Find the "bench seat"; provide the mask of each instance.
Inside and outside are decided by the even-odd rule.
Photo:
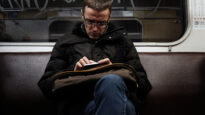
[[[151,91],[148,95],[144,103],[142,108],[141,115],[205,115],[205,109],[204,111],[205,103],[205,53],[139,53],[140,58],[143,65],[148,75],[148,79],[149,79],[153,87]],[[5,115],[14,115],[18,114],[25,115],[51,115],[50,110],[51,110],[50,103],[43,95],[37,85],[37,83],[43,73],[50,56],[50,53],[0,53],[0,63],[1,67],[0,72],[0,103],[1,105],[0,114]]]

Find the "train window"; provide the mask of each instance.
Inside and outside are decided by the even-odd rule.
[[[49,27],[49,42],[54,42],[59,38],[64,35],[64,33],[71,31],[72,31],[72,27],[73,29],[75,25],[81,22],[82,21],[70,20],[56,20],[52,22]],[[139,22],[134,19],[130,20],[131,19],[127,20],[112,20],[111,18],[110,23],[117,25],[121,27],[125,27],[128,33],[127,34],[127,38],[131,39],[134,42],[141,42],[142,40],[142,26]],[[133,26],[130,26],[131,25]]]
[[[0,0],[0,42],[54,42],[68,31],[71,31],[75,24],[81,21],[81,16],[80,12],[82,5],[82,0],[13,0]],[[186,0],[113,0],[112,14],[110,22],[119,25],[124,26],[127,30],[127,37],[134,42],[172,42],[177,40],[181,38],[185,32],[187,24],[186,17]]]

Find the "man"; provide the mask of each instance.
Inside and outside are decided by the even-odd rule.
[[[144,97],[145,97],[151,88],[151,86],[146,76],[146,74],[140,62],[138,55],[134,46],[132,42],[124,37],[126,32],[123,28],[118,28],[113,25],[108,23],[110,18],[111,10],[111,0],[85,0],[84,6],[82,10],[82,15],[83,23],[76,26],[72,33],[66,34],[63,38],[59,39],[54,48],[50,59],[48,63],[47,67],[43,76],[39,82],[39,86],[47,97],[52,97],[52,93],[53,81],[49,78],[53,75],[59,72],[66,70],[82,70],[86,63],[87,64],[97,63],[101,64],[124,63],[133,66],[137,73],[137,81],[139,86],[137,92],[131,93],[124,82],[122,78],[118,75],[113,74],[109,74],[103,77],[96,83],[95,87],[91,87],[84,91],[78,91],[79,95],[72,96],[72,94],[66,95],[69,101],[67,103],[63,98],[63,108],[61,105],[61,110],[62,114],[69,114],[72,109],[75,105],[80,105],[81,102],[86,103],[83,109],[85,115],[136,115],[139,110],[139,106]],[[85,97],[80,93],[84,92],[84,93],[92,91],[93,96],[89,97]],[[82,101],[84,99],[87,101]]]

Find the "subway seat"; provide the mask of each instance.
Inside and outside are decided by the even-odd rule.
[[[153,88],[150,92],[147,97],[144,101],[140,115],[205,115],[205,109],[204,111],[205,103],[205,53],[139,53],[142,64],[147,72],[148,78],[152,84]],[[14,115],[18,114],[23,115],[52,115],[56,114],[53,110],[55,103],[50,102],[44,97],[37,84],[43,73],[47,63],[50,57],[50,53],[0,53],[0,63],[1,67],[0,72],[0,102],[1,106],[0,113],[2,115]],[[76,115],[75,113],[72,114]]]

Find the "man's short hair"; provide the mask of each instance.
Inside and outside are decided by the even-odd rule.
[[[98,11],[101,11],[107,9],[108,8],[111,12],[111,8],[112,0],[84,0],[83,13],[85,9],[85,6],[87,6]]]

